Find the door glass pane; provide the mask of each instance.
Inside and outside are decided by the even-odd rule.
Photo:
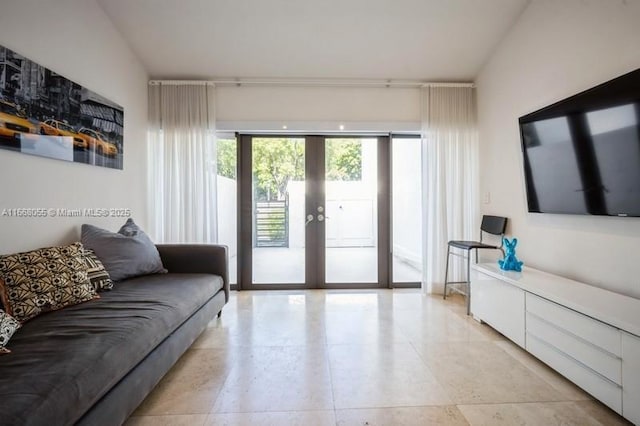
[[[237,163],[237,145],[235,137],[231,135],[219,135],[217,139],[217,198],[218,242],[228,247],[229,263],[229,280],[231,284],[237,284],[237,177],[236,167]]]
[[[392,155],[393,159],[392,170],[392,200],[393,230],[392,241],[393,263],[393,282],[420,282],[422,277],[422,213],[421,176],[421,145],[419,136],[414,138],[393,138],[392,143]]]
[[[304,224],[305,208],[305,138],[263,138],[253,137],[252,142],[252,179],[253,207],[252,212],[253,228],[253,284],[275,283],[282,284],[290,283],[303,284],[305,280],[305,228]]]
[[[325,223],[326,269],[325,274],[327,283],[378,283],[377,181],[377,138],[327,138],[325,145],[325,196],[326,218]]]

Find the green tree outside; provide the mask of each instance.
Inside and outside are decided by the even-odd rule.
[[[284,200],[286,193],[287,185],[290,180],[304,180],[305,168],[305,152],[304,139],[282,138],[254,138],[252,143],[253,153],[253,172],[256,198],[262,200]]]
[[[236,160],[237,156],[236,149],[236,139],[217,139],[217,174],[232,179],[236,179]]]
[[[300,138],[253,138],[253,173],[256,190],[256,198],[262,200],[285,199],[287,185],[290,180],[304,180],[305,171],[304,164],[305,160],[304,139]],[[357,181],[362,179],[362,146],[359,140],[345,138],[341,139],[327,139],[325,158],[327,180],[340,181]],[[232,139],[217,139],[217,158],[218,174],[236,180],[236,141]]]
[[[358,181],[362,179],[362,145],[360,141],[352,139],[329,139],[326,143],[325,161],[326,173],[326,179],[332,181]]]

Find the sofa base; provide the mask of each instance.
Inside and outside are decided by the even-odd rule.
[[[91,426],[110,426],[123,423],[135,410],[203,331],[214,317],[221,312],[226,302],[224,292],[220,291],[159,345],[142,361],[132,370],[81,418],[77,424]]]

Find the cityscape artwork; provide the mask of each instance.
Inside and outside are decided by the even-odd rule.
[[[124,112],[122,107],[68,79],[36,63],[5,47],[0,46],[0,149],[16,151],[28,154],[116,169],[123,169],[123,126]]]

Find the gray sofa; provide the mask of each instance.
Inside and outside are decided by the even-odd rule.
[[[215,316],[220,314],[229,297],[227,247],[212,245],[157,245],[163,263],[170,273],[142,276],[116,283],[113,290],[101,293],[99,299],[41,315],[25,323],[10,340],[11,354],[0,356],[0,425],[117,425],[123,423],[200,334]]]

